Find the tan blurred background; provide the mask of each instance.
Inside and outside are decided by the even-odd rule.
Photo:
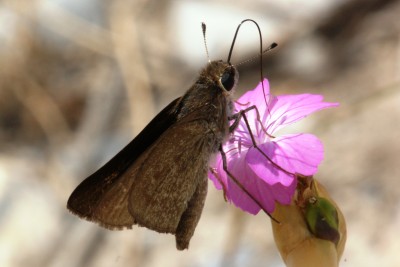
[[[54,266],[130,266],[134,267],[173,266],[284,266],[274,245],[268,217],[263,213],[253,217],[224,202],[222,195],[210,185],[206,206],[188,251],[176,252],[174,236],[157,234],[141,227],[114,233],[72,216],[65,208],[68,196],[79,182],[98,168],[133,138],[161,108],[185,91],[195,79],[198,71],[207,62],[200,26],[202,20],[208,25],[208,46],[211,59],[226,59],[235,28],[242,19],[253,18],[260,23],[265,45],[275,41],[280,45],[265,57],[264,73],[270,80],[273,94],[312,92],[324,95],[327,101],[340,102],[340,107],[313,115],[290,129],[294,132],[304,131],[316,134],[324,143],[327,154],[317,176],[328,188],[344,212],[348,225],[348,240],[341,266],[400,266],[400,159],[400,2],[392,0],[312,1],[202,1],[154,1],[46,0],[38,1],[9,0],[0,2],[0,266]],[[254,26],[248,24],[241,28],[232,62],[237,63],[258,53],[258,36]],[[255,61],[239,67],[241,78],[237,97],[259,82],[259,64]]]

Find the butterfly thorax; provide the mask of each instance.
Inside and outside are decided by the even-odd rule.
[[[179,104],[180,108],[177,119],[177,121],[185,122],[202,120],[204,123],[208,124],[208,128],[211,133],[215,135],[217,143],[221,143],[227,137],[229,130],[229,118],[233,112],[233,102],[232,97],[239,75],[236,69],[231,65],[222,61],[211,61],[200,73],[200,75],[195,84],[186,92]]]

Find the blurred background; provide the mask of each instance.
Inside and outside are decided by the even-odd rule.
[[[395,0],[307,1],[294,0],[282,1],[263,0],[243,1],[165,1],[37,0],[33,1],[3,0],[0,4],[0,266],[88,266],[142,266],[284,266],[273,241],[269,219],[265,214],[249,215],[224,202],[222,193],[214,189],[211,183],[203,214],[188,251],[177,252],[173,235],[161,235],[140,227],[118,232],[108,231],[78,218],[67,211],[66,202],[73,189],[86,177],[102,165],[125,145],[168,103],[185,92],[196,78],[199,70],[207,61],[200,24],[203,20],[207,25],[207,41],[211,59],[226,59],[236,26],[244,19],[251,18],[260,23],[265,46],[275,41],[280,45],[264,57],[264,74],[270,79],[272,94],[318,93],[324,95],[326,101],[339,102],[341,107],[319,112],[292,127],[293,132],[308,132],[317,135],[325,145],[325,159],[320,167],[317,177],[328,189],[344,212],[348,227],[348,240],[340,266],[400,266],[399,250],[400,200],[400,22],[400,2]],[[231,61],[236,64],[257,54],[259,41],[256,29],[253,24],[246,24],[241,28]],[[260,67],[257,60],[240,66],[240,83],[236,97],[259,83]]]

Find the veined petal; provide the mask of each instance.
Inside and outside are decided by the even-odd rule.
[[[335,107],[339,105],[338,103],[323,102],[323,95],[303,94],[298,95],[283,95],[277,96],[275,101],[270,105],[270,117],[267,123],[266,127],[269,133],[272,134],[276,131],[285,126],[294,123],[314,112],[326,108]]]
[[[259,196],[260,195],[260,191],[258,187],[259,179],[255,179],[249,174],[248,169],[245,162],[245,157],[240,157],[228,163],[228,168],[235,178],[241,185],[244,188],[250,193],[252,197],[257,199],[261,203],[265,201],[264,208],[268,210],[274,208],[274,202],[269,190],[265,190],[261,191],[264,197],[262,202]],[[235,182],[231,177],[227,177],[227,189],[230,193],[229,194],[229,198],[234,205],[252,214],[257,214],[261,208],[246,193]]]
[[[265,104],[264,94],[267,98],[267,100],[270,93],[270,89],[268,80],[264,78],[263,82],[264,88],[264,93],[261,81],[254,90],[250,90],[248,91],[244,94],[236,101],[235,106],[236,111],[239,111],[245,108],[253,105],[260,106],[261,110],[259,110],[261,114],[262,112],[263,114],[266,109]]]
[[[227,190],[229,177],[223,168],[223,162],[221,154],[218,154],[214,162],[210,167],[214,169],[214,173],[210,171],[208,172],[208,176],[212,181],[218,190],[224,190],[226,195],[225,195],[229,200],[231,194],[230,190]],[[230,140],[224,144],[223,149],[226,156],[226,160],[228,164],[228,169],[232,165],[241,164],[240,159],[244,157],[247,152],[247,149],[243,150],[238,149],[238,142]],[[238,166],[239,170],[244,168],[244,166]]]
[[[228,177],[228,174],[223,170],[222,157],[218,156],[215,167],[215,173],[209,172],[209,177],[213,182],[215,186],[218,190],[224,190],[225,197],[236,206],[247,212],[253,214],[257,214],[261,208],[233,181],[231,177]],[[232,157],[229,161],[228,168],[229,170],[246,190],[249,190],[248,187],[250,180],[246,178],[246,169],[244,157]]]
[[[261,204],[263,209],[270,213],[274,211],[276,202],[283,204],[289,204],[292,196],[296,187],[296,181],[294,177],[282,171],[278,170],[278,174],[274,173],[268,183],[265,181],[264,177],[260,177],[250,169],[245,160],[246,152],[241,155],[239,154],[235,157],[231,157],[228,163],[228,169],[242,187],[246,189],[247,193],[223,170],[222,163],[222,158],[219,156],[216,162],[216,174],[209,173],[209,177],[213,182],[215,186],[218,190],[224,189],[226,198],[236,206],[245,211],[252,214],[257,214],[262,208],[253,200],[255,199]],[[279,180],[287,180],[286,184],[279,183]]]
[[[252,106],[256,106],[261,120],[269,114],[269,105],[270,99],[272,96],[268,93],[270,92],[269,87],[269,83],[267,79],[263,79],[264,88],[264,92],[262,86],[260,82],[256,88],[252,90],[247,92],[238,99],[235,103],[235,111],[238,112]],[[246,112],[246,116],[253,131],[257,131],[255,130],[261,127],[257,122],[257,110],[251,110]],[[241,120],[236,130],[239,132],[248,133],[248,130],[244,120]]]
[[[288,134],[275,138],[273,143],[275,143],[277,147],[276,154],[277,164],[283,168],[285,168],[285,163],[289,163],[294,172],[308,176],[309,175],[314,175],[317,171],[319,165],[324,157],[324,152],[323,145],[319,139],[315,136],[311,134]]]
[[[263,155],[257,148],[250,148],[246,156],[246,161],[251,169],[260,177],[268,183],[272,183],[272,179],[277,179],[277,181],[285,185],[290,181],[287,176],[282,175],[281,172],[286,173],[280,169],[293,174],[297,173],[305,175],[312,175],[317,172],[317,168],[323,157],[323,147],[321,142],[314,136],[310,134],[291,134],[275,138],[272,142],[265,143],[258,146],[259,148],[265,155]]]

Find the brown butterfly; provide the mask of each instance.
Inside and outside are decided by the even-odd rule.
[[[106,164],[82,182],[72,193],[67,204],[68,209],[82,218],[95,222],[108,229],[116,229],[131,228],[134,223],[162,233],[175,234],[177,249],[182,250],[187,248],[201,215],[207,192],[207,173],[210,159],[221,147],[231,130],[229,120],[233,114],[232,94],[236,86],[239,75],[235,67],[229,62],[236,37],[237,31],[226,63],[222,60],[209,62],[201,71],[196,81],[183,96],[176,99],[167,106],[124,148]],[[203,33],[205,36],[205,27],[203,23]]]

